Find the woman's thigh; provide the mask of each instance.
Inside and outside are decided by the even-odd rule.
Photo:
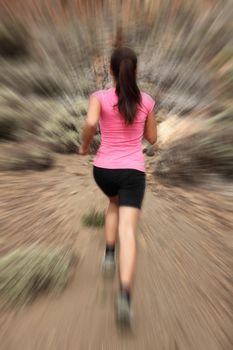
[[[110,170],[110,169],[99,168],[97,167],[93,167],[93,175],[96,183],[103,193],[110,198],[115,198],[118,194],[118,187],[114,181],[114,175]]]
[[[134,208],[141,209],[142,204],[144,196],[146,185],[145,177],[145,173],[143,172],[131,169],[132,170],[126,170],[125,174],[126,176],[122,179],[119,190],[119,206],[130,207]]]
[[[132,207],[122,206],[119,209],[119,233],[120,235],[124,235],[128,233],[135,234],[137,230],[137,226],[139,221],[140,213],[140,209]]]

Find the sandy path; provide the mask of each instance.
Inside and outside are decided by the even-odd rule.
[[[88,350],[148,349],[163,350],[233,350],[232,314],[233,306],[233,296],[232,281],[227,277],[232,276],[231,265],[224,259],[225,255],[220,242],[214,235],[192,221],[192,216],[185,216],[177,211],[175,202],[154,196],[148,188],[144,204],[138,236],[138,269],[134,296],[135,318],[134,332],[125,334],[118,330],[114,321],[114,301],[117,289],[117,281],[111,282],[102,281],[100,270],[100,263],[103,251],[103,230],[84,229],[80,223],[80,218],[95,201],[95,206],[103,209],[106,203],[104,198],[96,188],[90,172],[80,180],[77,195],[71,195],[68,206],[77,214],[73,218],[72,226],[77,234],[74,248],[80,256],[74,279],[62,295],[55,297],[43,297],[15,315],[5,326],[1,338],[0,350]],[[62,182],[71,181],[68,175]],[[71,166],[68,171],[74,171]]]

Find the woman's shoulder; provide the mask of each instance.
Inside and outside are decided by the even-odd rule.
[[[154,99],[151,95],[144,91],[142,91],[140,90],[142,98],[143,99],[146,101],[149,100],[153,100],[154,102]]]
[[[100,100],[105,96],[114,92],[114,89],[112,88],[108,88],[106,89],[102,89],[94,91],[91,95],[91,96],[95,96],[98,100]]]
[[[153,109],[155,105],[155,101],[156,102],[154,98],[149,94],[143,91],[141,91],[140,90],[142,99],[141,102],[142,106],[146,108],[147,112],[150,113]]]
[[[98,98],[99,97],[102,95],[103,91],[104,90],[97,90],[93,92],[90,94],[90,97],[94,96]]]

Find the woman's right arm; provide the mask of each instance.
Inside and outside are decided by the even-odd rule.
[[[152,112],[148,114],[145,124],[144,131],[144,138],[152,145],[156,143],[157,139],[157,125],[155,115],[153,111]]]
[[[84,125],[82,139],[82,145],[80,146],[79,153],[81,155],[85,155],[88,153],[91,142],[96,132],[97,126],[99,122],[101,105],[99,101],[96,96],[91,96],[89,100],[89,104],[88,108],[87,117]]]

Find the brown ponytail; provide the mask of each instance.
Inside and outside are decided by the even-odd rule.
[[[129,48],[125,47],[121,47],[116,49],[113,53],[111,57],[111,67],[114,77],[116,81],[116,93],[118,97],[118,102],[117,106],[122,116],[124,117],[126,124],[132,124],[136,116],[138,106],[141,102],[141,96],[140,91],[137,84],[136,79],[137,58],[135,52]]]

